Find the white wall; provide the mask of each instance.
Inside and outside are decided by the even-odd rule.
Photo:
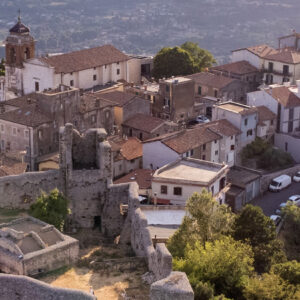
[[[270,94],[265,91],[256,91],[247,94],[247,105],[252,106],[261,106],[263,105],[270,109],[271,111],[277,115],[278,109],[278,103]]]
[[[33,61],[26,63],[24,63],[23,76],[23,80],[24,94],[27,94],[35,92],[35,82],[39,82],[39,91],[43,91],[45,89],[53,88],[55,87],[54,83],[54,69],[40,64],[38,60],[33,60]]]
[[[294,160],[298,163],[300,163],[300,150],[299,152],[300,144],[300,139],[287,134],[279,133],[275,133],[274,140],[274,145],[284,151],[286,151],[291,154]]]
[[[154,170],[163,166],[176,160],[180,157],[180,155],[159,141],[154,141],[156,142],[151,142],[143,143],[143,168],[146,169],[151,169],[151,164],[152,164]]]
[[[211,142],[211,161],[213,162],[217,162],[217,163],[219,162],[220,152],[220,140],[216,140],[216,141]],[[217,155],[216,153],[217,150]]]
[[[262,65],[262,60],[257,56],[249,51],[245,49],[241,49],[243,50],[240,50],[232,52],[231,59],[232,62],[235,62],[245,60],[247,61],[252,65],[259,69],[261,69]]]

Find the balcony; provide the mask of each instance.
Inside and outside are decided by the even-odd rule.
[[[283,70],[279,70],[271,69],[263,68],[263,73],[265,73],[277,75],[287,77],[291,77],[294,75],[290,72],[284,72]]]

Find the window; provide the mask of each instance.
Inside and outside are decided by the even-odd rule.
[[[182,188],[180,187],[174,187],[173,194],[176,195],[181,196],[182,194]]]
[[[38,92],[39,90],[39,82],[36,81],[35,84],[35,91]]]
[[[218,150],[216,150],[215,153],[215,155],[218,155]]]
[[[25,60],[30,58],[30,52],[29,48],[26,48],[25,52],[24,53],[24,58]]]
[[[206,160],[206,156],[204,155],[202,155],[202,160]]]
[[[141,131],[139,134],[139,139],[142,140],[143,138],[143,133]]]
[[[129,136],[132,137],[133,132],[131,128],[129,130]]]
[[[252,129],[251,129],[247,131],[247,137],[250,136],[252,136]]]
[[[107,69],[107,65],[105,65],[105,69]]]
[[[93,75],[93,80],[96,81],[97,79],[97,75]]]
[[[206,149],[206,144],[203,144],[202,148],[204,152]]]
[[[96,67],[92,68],[95,70],[96,70]]]
[[[218,95],[218,91],[216,90],[214,90],[214,97],[216,97],[217,99]]]
[[[91,117],[91,121],[92,123],[96,123],[96,115],[92,115]]]
[[[212,185],[211,190],[212,195],[214,195],[214,185],[213,187]]]
[[[169,92],[170,90],[170,89],[169,85],[166,85],[166,92]]]
[[[70,80],[70,86],[74,86],[74,80]]]
[[[131,163],[133,164],[135,161],[135,159],[130,160]]]
[[[42,130],[38,130],[38,136],[40,140],[43,138],[43,131]]]
[[[117,75],[120,75],[120,69],[117,69]]]
[[[1,149],[4,150],[5,148],[5,141],[3,140],[1,140]]]
[[[235,150],[235,145],[231,145],[230,148],[231,151]]]
[[[1,131],[4,132],[4,126],[5,125],[1,124]]]
[[[193,156],[194,152],[193,148],[190,152],[190,155]]]
[[[273,64],[274,63],[270,62],[268,64],[268,70],[269,72],[273,72]]]
[[[289,143],[285,142],[285,150],[287,153],[288,149],[288,144]]]
[[[270,123],[270,125],[273,125],[274,124],[274,120],[271,120]]]
[[[119,62],[117,62],[117,65],[119,65]]]
[[[247,126],[248,125],[248,121],[247,117],[244,121],[244,125]]]
[[[168,192],[167,191],[168,189],[166,185],[161,185],[161,194],[167,194]]]
[[[72,77],[73,73],[73,72],[71,72],[70,74]]]
[[[246,77],[246,81],[248,82],[249,81],[249,77],[247,75]]]
[[[233,140],[233,136],[231,136],[231,140]]]
[[[217,141],[217,140],[215,140],[214,142],[216,145]]]
[[[283,65],[283,75],[288,75],[289,73],[289,66],[287,65]]]
[[[17,129],[15,128],[13,128],[13,135],[17,135]]]
[[[198,94],[201,95],[202,93],[202,87],[200,86],[198,86]]]

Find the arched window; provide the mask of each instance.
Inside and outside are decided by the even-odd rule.
[[[10,57],[11,63],[15,63],[16,61],[16,53],[15,48],[11,48],[10,51]]]
[[[25,60],[30,58],[30,49],[28,48],[27,47],[24,53],[24,56]]]

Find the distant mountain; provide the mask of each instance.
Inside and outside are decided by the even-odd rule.
[[[276,40],[278,36],[289,34],[292,29],[300,30],[300,20],[299,16],[300,6],[300,0],[221,0],[190,0],[186,1],[178,0],[163,1],[159,0],[66,0],[13,0],[0,0],[0,39],[5,39],[9,28],[16,22],[18,8],[22,9],[22,21],[31,28],[32,33],[37,40],[38,53],[55,52],[64,52],[109,43],[128,53],[143,54],[155,54],[161,47],[178,45],[188,40],[196,42],[202,47],[211,51],[220,62],[227,61],[231,50],[242,47],[263,43],[268,43],[276,46]]]

